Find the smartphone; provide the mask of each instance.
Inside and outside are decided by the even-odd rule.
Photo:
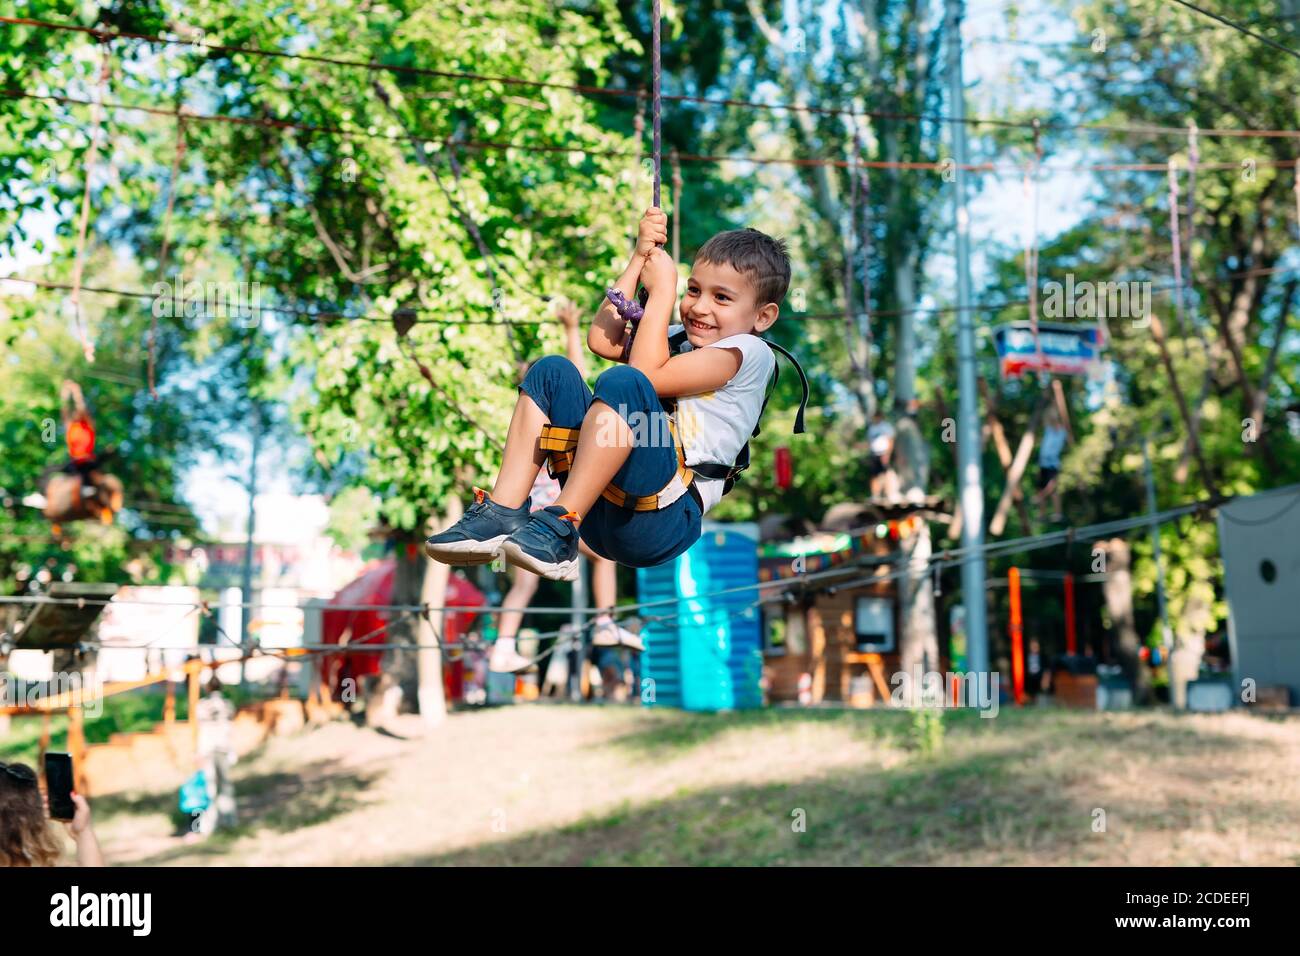
[[[44,764],[49,811],[51,818],[61,820],[70,820],[74,818],[76,809],[71,797],[73,789],[73,768],[71,755],[65,753],[46,753]]]

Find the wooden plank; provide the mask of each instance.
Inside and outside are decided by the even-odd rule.
[[[993,536],[1000,535],[1005,528],[1007,515],[1013,500],[1013,496],[1027,468],[1035,443],[1037,430],[1047,405],[1047,392],[1044,392],[1035,408],[1007,475],[1007,482],[994,515],[988,526],[988,533]]]
[[[14,648],[19,649],[51,650],[74,647],[81,642],[106,606],[103,602],[111,599],[118,589],[118,585],[75,582],[56,582],[51,587],[48,597],[52,599],[52,603],[38,603],[19,628],[15,625]]]
[[[953,519],[947,528],[947,537],[951,540],[955,540],[960,536],[963,519],[962,509],[959,495],[953,510]],[[941,390],[937,385],[935,389],[936,404],[941,420],[951,418]],[[955,473],[960,474],[960,463],[955,441],[951,446],[954,463]]]
[[[986,418],[1004,475],[1008,473],[1013,461],[1013,457],[1005,430],[997,413],[997,402],[990,392],[984,380],[980,378],[979,386],[986,405]],[[1018,482],[1014,485],[1013,496],[1023,529],[1028,533],[1031,527],[1030,518],[1024,494]]]
[[[86,746],[84,732],[84,713],[81,707],[74,707],[68,710],[67,749],[73,764],[74,786],[78,793],[89,796],[85,769]]]
[[[808,609],[808,638],[810,667],[812,678],[811,694],[813,703],[821,703],[825,695],[826,671],[826,638],[821,615],[815,605]]]
[[[175,723],[175,688],[173,682],[169,680],[166,683],[164,710],[164,726],[169,734]]]
[[[84,688],[80,690],[66,691],[56,696],[36,701],[29,705],[16,705],[0,708],[0,714],[13,715],[60,711],[79,708],[91,691]],[[135,681],[117,682],[106,684],[95,693],[99,698],[105,698],[167,680],[168,672],[157,672]]]

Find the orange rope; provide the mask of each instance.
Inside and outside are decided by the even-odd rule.
[[[1035,119],[1033,132],[1034,148],[1034,159],[1025,169],[1023,184],[1026,202],[1026,213],[1029,219],[1029,228],[1025,251],[1025,270],[1029,309],[1029,319],[1035,343],[1036,358],[1042,372],[1046,363],[1040,338],[1038,316],[1038,233],[1039,177],[1043,154],[1039,125]]]
[[[98,144],[102,127],[103,107],[110,70],[111,47],[106,40],[102,40],[101,61],[98,82],[98,97],[94,104],[91,137],[85,167],[85,179],[80,216],[78,242],[74,270],[73,288],[71,296],[77,332],[87,362],[94,362],[94,351],[81,317],[80,302],[80,289],[84,265],[84,255],[88,224],[91,184],[98,151]]]

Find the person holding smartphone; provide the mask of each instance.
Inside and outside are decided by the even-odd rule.
[[[62,842],[51,824],[35,771],[25,764],[0,762],[0,866],[56,866],[63,852]],[[77,792],[70,792],[71,817],[62,821],[75,841],[77,865],[85,867],[103,867],[104,862],[98,842],[93,830],[89,803]]]

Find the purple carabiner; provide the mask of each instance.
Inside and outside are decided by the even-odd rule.
[[[620,318],[634,323],[639,321],[644,316],[644,310],[640,303],[634,300],[629,300],[618,288],[609,288],[606,292],[606,297],[614,306]]]

